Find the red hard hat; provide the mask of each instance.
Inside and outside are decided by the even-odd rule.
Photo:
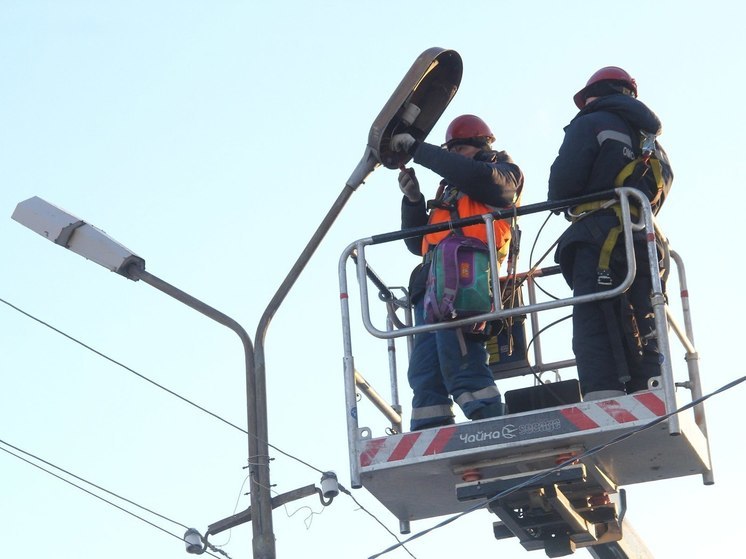
[[[637,97],[637,85],[635,80],[630,74],[620,67],[613,66],[609,66],[600,69],[593,74],[589,79],[585,87],[575,94],[573,99],[577,107],[581,109],[585,106],[586,94],[589,87],[599,82],[607,80],[621,82],[631,91],[634,97]]]
[[[496,140],[488,125],[480,118],[474,115],[466,114],[455,118],[449,125],[446,132],[446,141],[445,146],[448,146],[459,140],[484,140],[485,143],[490,144]]]

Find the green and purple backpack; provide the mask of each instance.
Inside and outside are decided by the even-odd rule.
[[[479,239],[461,235],[450,235],[444,239],[433,249],[424,297],[424,314],[426,323],[434,323],[464,318],[487,313],[493,310],[491,287],[489,250],[487,245]]]

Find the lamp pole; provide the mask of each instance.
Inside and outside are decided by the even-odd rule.
[[[264,340],[272,318],[335,220],[352,194],[378,164],[372,152],[368,150],[270,302],[260,320],[257,330],[255,348],[247,332],[233,319],[145,270],[145,260],[95,227],[38,197],[34,197],[18,204],[12,216],[18,222],[48,239],[93,261],[116,273],[134,281],[141,280],[234,331],[243,343],[245,359],[252,537],[253,559],[276,559],[272,512],[273,507],[270,489],[268,427],[266,393],[266,362],[264,348]]]
[[[253,555],[255,559],[264,558],[275,559],[268,457],[268,440],[266,434],[266,402],[262,402],[266,397],[266,391],[259,392],[257,388],[254,350],[250,337],[243,327],[231,318],[133,264],[127,268],[127,277],[134,280],[139,279],[229,328],[237,334],[243,343],[245,360],[247,407],[247,421],[250,482],[250,498],[252,514]],[[259,409],[264,410],[263,422],[259,420]],[[259,434],[260,425],[263,425],[264,435]],[[265,548],[265,542],[271,542],[271,548]],[[264,509],[268,511],[265,516]]]
[[[146,271],[144,259],[122,245],[97,228],[38,197],[34,197],[18,204],[12,216],[14,220],[50,240],[116,273],[134,281],[141,280],[234,331],[242,341],[244,352],[247,400],[247,421],[250,479],[250,490],[252,510],[257,511],[252,517],[254,559],[274,559],[274,538],[272,525],[266,418],[266,392],[263,382],[261,390],[257,389],[254,349],[251,339],[243,327],[230,317]]]
[[[270,490],[266,388],[266,365],[264,342],[269,325],[274,315],[335,220],[353,193],[380,164],[394,170],[407,163],[411,154],[391,152],[390,137],[397,131],[410,131],[419,141],[423,141],[456,93],[461,80],[462,68],[461,58],[455,51],[434,47],[425,51],[417,58],[371,126],[365,151],[341,192],[270,302],[258,324],[254,349],[246,332],[233,320],[145,271],[144,260],[92,226],[37,197],[19,203],[12,218],[51,240],[132,280],[142,280],[236,331],[243,341],[246,356],[247,404],[253,558],[258,559],[276,559],[272,519],[272,502]]]
[[[254,354],[255,378],[257,395],[256,399],[257,433],[260,449],[257,457],[261,466],[257,471],[260,487],[269,487],[268,447],[268,432],[266,398],[266,363],[264,349],[264,342],[269,325],[276,312],[306,265],[357,186],[351,179],[345,186],[268,305],[260,320],[255,337],[256,343]],[[258,508],[251,508],[259,514],[251,514],[255,537],[253,542],[255,559],[275,559],[274,537],[272,530],[271,499],[262,499],[258,504]],[[362,176],[360,181],[369,174],[369,171]]]

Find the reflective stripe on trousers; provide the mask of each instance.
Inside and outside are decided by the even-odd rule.
[[[488,356],[483,342],[466,337],[465,343],[467,351],[465,357],[462,353],[458,336],[456,330],[441,330],[416,334],[408,371],[409,384],[413,391],[411,428],[415,430],[438,424],[444,424],[453,420],[451,395],[455,399],[466,417],[470,417],[481,408],[488,405],[501,402],[501,398],[487,363]],[[423,323],[423,304],[421,300],[415,307],[415,321],[418,325]]]
[[[414,408],[412,411],[411,418],[413,420],[438,419],[452,417],[454,417],[451,405],[440,404],[442,405],[437,405]]]
[[[459,407],[463,408],[467,403],[475,401],[500,397],[500,393],[496,386],[489,386],[485,388],[474,392],[465,392],[460,395],[455,400]]]

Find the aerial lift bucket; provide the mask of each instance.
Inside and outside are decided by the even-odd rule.
[[[392,136],[399,133],[409,133],[418,141],[423,141],[432,129],[456,93],[460,84],[463,66],[460,55],[456,51],[434,47],[423,52],[412,65],[371,126],[364,155],[346,184],[355,190],[379,164],[391,169],[395,169],[406,164],[411,158],[410,154],[392,151],[389,146]]]

